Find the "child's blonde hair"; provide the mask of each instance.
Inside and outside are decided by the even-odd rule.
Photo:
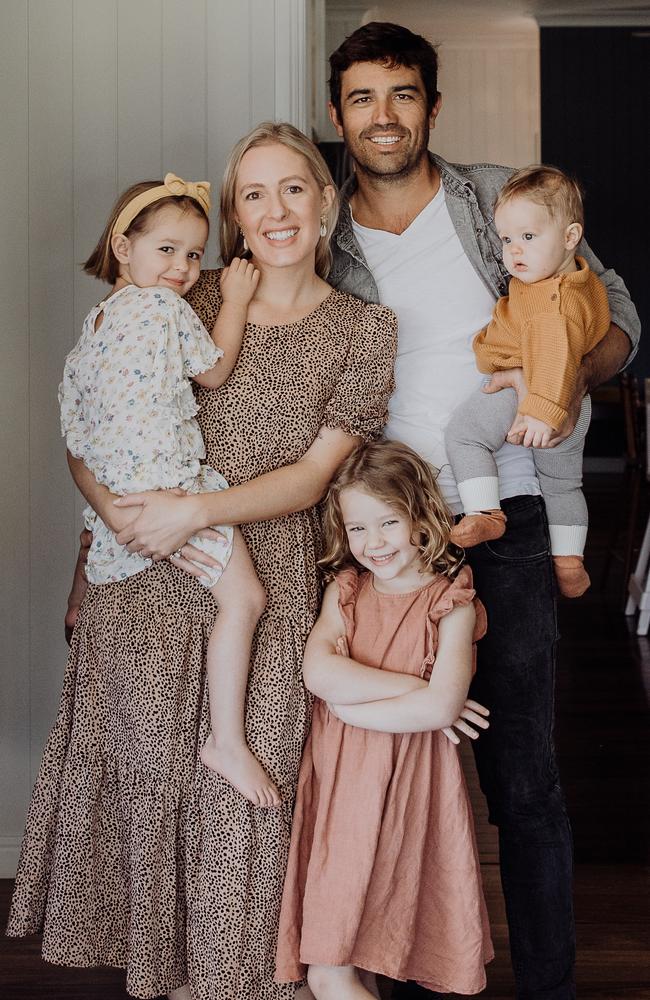
[[[119,264],[110,245],[114,225],[123,209],[140,194],[153,188],[163,186],[163,180],[153,180],[140,182],[128,188],[115,202],[106,225],[95,248],[82,266],[85,272],[101,280],[114,284],[119,274]],[[159,210],[171,204],[178,206],[185,212],[191,211],[209,225],[208,217],[199,203],[187,195],[170,195],[158,199],[142,209],[130,223],[124,233],[128,238],[144,233]]]
[[[581,187],[577,181],[554,166],[546,165],[530,165],[515,172],[508,180],[497,196],[494,206],[494,211],[507,202],[516,197],[526,198],[544,207],[552,218],[559,217],[568,224],[576,222],[584,227],[584,213]]]
[[[436,471],[406,444],[393,441],[380,441],[361,445],[343,462],[329,486],[324,503],[324,554],[319,563],[329,579],[346,566],[358,566],[350,552],[340,505],[340,496],[343,489],[355,487],[387,503],[409,519],[412,526],[412,541],[419,549],[423,566],[426,570],[453,577],[461,566],[464,558],[462,550],[450,543],[450,534],[453,524],[453,516],[441,495],[436,482]]]

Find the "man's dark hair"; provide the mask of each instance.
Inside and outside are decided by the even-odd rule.
[[[331,55],[329,60],[331,72],[329,83],[331,101],[340,117],[341,110],[341,75],[353,64],[359,62],[376,62],[384,64],[390,68],[401,66],[419,69],[426,93],[428,114],[430,114],[438,97],[437,82],[438,58],[434,46],[422,36],[415,34],[403,26],[387,22],[371,22],[353,31]]]

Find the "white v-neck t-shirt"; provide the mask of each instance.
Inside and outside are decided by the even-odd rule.
[[[381,303],[394,310],[398,318],[398,350],[395,370],[396,388],[390,402],[386,437],[405,442],[440,470],[438,482],[447,502],[458,512],[462,506],[444,447],[444,432],[452,413],[486,378],[477,370],[472,345],[473,337],[490,321],[496,301],[475,270],[464,251],[447,208],[443,186],[401,235],[365,227],[352,220],[354,232],[376,282]],[[505,443],[497,454],[501,499],[523,494],[538,495],[540,491],[530,450]]]

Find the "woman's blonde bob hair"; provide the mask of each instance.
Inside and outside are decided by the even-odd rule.
[[[322,279],[327,278],[331,265],[330,239],[338,219],[338,198],[331,174],[322,156],[314,144],[300,131],[288,122],[269,122],[260,124],[236,144],[230,156],[225,170],[220,197],[220,250],[223,261],[227,267],[235,257],[247,256],[243,244],[243,238],[237,221],[235,208],[237,175],[243,157],[251,148],[279,144],[295,151],[304,157],[321,192],[330,185],[333,189],[334,197],[331,206],[322,214],[327,233],[317,241],[315,259],[315,270]]]
[[[361,445],[341,465],[330,485],[324,501],[324,554],[319,563],[329,580],[344,567],[361,568],[351,554],[340,505],[340,496],[343,490],[354,487],[388,504],[409,520],[412,526],[412,541],[420,551],[423,567],[428,571],[454,577],[464,560],[463,552],[450,542],[450,533],[453,526],[453,516],[441,495],[436,483],[436,471],[415,452],[405,444],[393,441],[380,441]]]

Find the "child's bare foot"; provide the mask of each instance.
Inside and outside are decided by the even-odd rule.
[[[468,548],[486,541],[496,540],[505,533],[506,517],[502,510],[496,509],[467,515],[460,520],[451,531],[450,540],[455,544],[463,548]]]
[[[218,744],[212,734],[207,740],[200,752],[200,757],[205,766],[218,773],[237,789],[241,794],[255,805],[265,807],[278,807],[282,802],[277,788],[258,761],[245,744],[224,743]]]
[[[553,556],[553,562],[559,591],[564,597],[573,598],[582,596],[590,586],[590,578],[583,565],[583,557],[577,556]]]

